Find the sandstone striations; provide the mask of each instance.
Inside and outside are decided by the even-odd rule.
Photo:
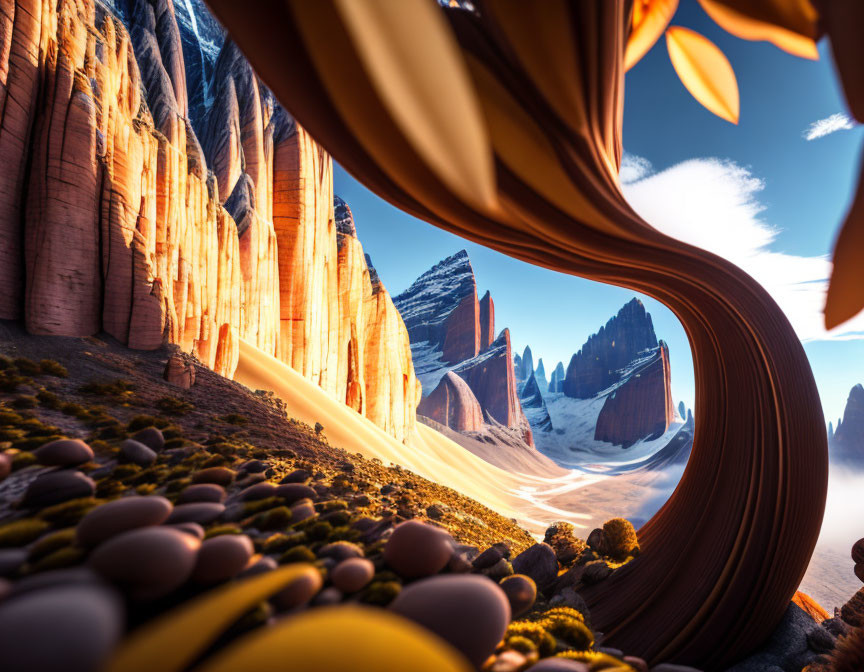
[[[659,346],[647,356],[633,364],[630,371],[625,374],[625,381],[607,396],[597,420],[594,439],[627,447],[639,439],[654,440],[664,434],[674,419],[674,408],[671,395],[668,347],[661,340]]]
[[[650,316],[639,299],[634,298],[627,304],[595,334],[591,336],[577,353],[573,355],[567,369],[563,385],[563,391],[566,396],[574,398],[589,398],[622,379],[619,371],[638,356],[641,351],[657,347],[657,341]]]
[[[523,439],[529,446],[533,445],[532,431],[522,409],[516,388],[509,329],[504,329],[488,349],[476,357],[465,361],[455,368],[454,372],[467,382],[485,412],[504,426],[519,429]]]
[[[484,425],[483,412],[479,403],[470,388],[461,377],[452,372],[448,372],[442,378],[438,386],[427,396],[421,401],[417,409],[417,413],[459,432],[474,431],[481,431]]]
[[[483,351],[490,347],[495,337],[495,315],[494,302],[488,290],[480,301],[479,309],[480,329],[480,338],[479,351]]]
[[[19,0],[0,16],[0,160],[5,165],[0,181],[0,318],[23,319],[30,332],[85,337],[103,331],[132,348],[151,349],[172,341],[217,372],[231,376],[236,366],[241,338],[280,358],[401,440],[412,430],[419,391],[411,360],[407,331],[385,289],[373,279],[356,235],[343,245],[334,218],[331,158],[273,99],[234,44],[223,39],[216,23],[197,25],[200,2],[184,3],[179,24],[172,0],[126,0],[105,5],[89,0],[61,0],[49,3]]]
[[[850,390],[842,420],[838,420],[836,427],[829,435],[829,447],[832,461],[846,466],[859,468],[864,466],[864,386],[857,384]]]

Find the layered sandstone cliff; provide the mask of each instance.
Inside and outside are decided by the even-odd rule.
[[[226,41],[212,67],[205,63],[187,71],[183,51],[189,52],[190,33],[181,33],[171,0],[125,0],[121,18],[95,0],[8,0],[0,17],[0,238],[0,319],[23,319],[30,332],[84,337],[103,330],[131,347],[149,349],[173,341],[222,374],[231,375],[236,367],[240,337],[286,362],[401,440],[410,432],[419,395],[405,328],[384,287],[374,288],[360,242],[337,243],[330,156],[276,104],[237,48]],[[196,109],[208,105],[194,129],[190,119],[189,90],[194,92]]]
[[[653,440],[664,434],[676,417],[672,398],[668,346],[661,340],[658,347],[648,356],[634,364],[631,371],[627,372],[622,383],[607,396],[596,422],[594,439],[627,447],[639,439]]]

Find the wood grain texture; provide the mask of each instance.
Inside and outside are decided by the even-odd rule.
[[[496,202],[482,211],[451,190],[404,133],[368,75],[336,4],[326,0],[314,3],[262,0],[255,12],[231,0],[209,0],[212,7],[267,84],[304,127],[353,175],[394,205],[454,233],[532,264],[641,291],[665,303],[685,325],[694,355],[698,425],[691,459],[678,487],[662,510],[639,531],[644,554],[605,582],[585,591],[595,625],[608,636],[608,644],[656,661],[673,660],[717,670],[759,646],[780,619],[806,569],[821,523],[827,484],[826,436],[817,391],[805,354],[786,317],[764,289],[730,262],[660,234],[637,216],[622,197],[617,176],[621,153],[624,60],[631,10],[626,0],[519,2],[513,0],[477,1],[479,12],[447,11],[483,113],[496,167]]]

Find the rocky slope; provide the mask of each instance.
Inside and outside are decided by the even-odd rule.
[[[466,431],[465,409],[473,404],[464,393],[456,394],[456,384],[451,378],[443,379],[450,371],[464,381],[482,410],[483,416],[511,429],[529,446],[533,445],[532,431],[520,405],[509,332],[506,328],[495,339],[494,303],[488,291],[479,301],[474,272],[466,251],[462,250],[440,262],[419,277],[410,287],[395,298],[394,303],[404,319],[410,338],[414,363],[425,397],[418,412],[458,431]],[[452,415],[450,399],[458,399],[459,412]]]
[[[858,384],[852,388],[849,394],[842,419],[838,419],[836,428],[829,427],[829,447],[832,463],[849,467],[860,468],[864,465],[864,386]]]
[[[374,286],[357,237],[340,242],[334,220],[331,158],[271,97],[232,42],[222,43],[221,33],[197,0],[184,0],[178,13],[170,0],[124,0],[108,6],[88,0],[61,0],[55,3],[20,0],[0,17],[0,110],[0,159],[5,167],[0,180],[0,318],[21,319],[32,333],[87,337],[102,330],[133,348],[152,349],[167,341],[178,344],[214,370],[230,376],[236,366],[240,338],[280,358],[401,440],[412,430],[419,393],[411,362],[407,333],[383,285]]]

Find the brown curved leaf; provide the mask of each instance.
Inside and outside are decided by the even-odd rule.
[[[401,0],[397,2],[379,2],[372,0],[336,0],[335,6],[341,17],[376,91],[411,144],[443,182],[467,202],[489,209],[495,201],[495,178],[492,152],[485,125],[461,52],[442,13],[435,5],[424,0]]]
[[[739,116],[739,95],[736,77],[729,61],[715,44],[697,32],[675,25],[666,31],[667,46],[672,64],[683,84],[698,101],[711,112],[732,123],[737,124]]]
[[[678,7],[678,0],[636,0],[633,5],[631,27],[631,31],[627,43],[624,60],[625,70],[632,68],[651,48],[663,33],[670,22]]]
[[[712,19],[726,31],[742,39],[756,41],[767,41],[793,55],[814,60],[818,60],[818,51],[816,46],[818,14],[809,0],[762,0],[758,2],[751,0],[698,0],[703,8]]]
[[[836,241],[833,254],[833,268],[826,299],[824,314],[826,328],[831,329],[852,318],[864,308],[864,264],[862,264],[862,251],[864,251],[864,169],[860,174],[855,197]]]

